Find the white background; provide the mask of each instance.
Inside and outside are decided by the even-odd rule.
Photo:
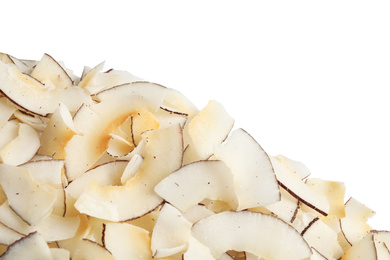
[[[127,70],[137,76],[179,90],[201,109],[211,98],[219,101],[236,120],[236,127],[242,127],[255,137],[265,150],[272,155],[281,154],[304,163],[311,171],[313,177],[344,182],[347,188],[346,200],[352,195],[378,213],[370,222],[374,229],[390,229],[389,189],[390,163],[390,126],[389,122],[390,108],[389,93],[390,75],[390,5],[388,1],[182,1],[111,1],[8,1],[2,3],[0,18],[0,51],[25,59],[39,59],[45,52],[62,61],[79,76],[84,65],[93,66],[106,60],[106,67]]]

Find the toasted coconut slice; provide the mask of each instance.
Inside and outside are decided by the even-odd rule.
[[[222,143],[226,139],[234,124],[234,120],[229,116],[221,104],[215,101],[210,101],[205,108],[204,108],[188,123],[188,135],[191,140],[187,140],[188,146],[185,152],[184,165],[195,161],[208,159],[213,153],[214,145]]]
[[[101,92],[97,96],[101,102],[90,107],[82,107],[74,117],[75,126],[83,135],[75,135],[68,143],[65,148],[66,154],[67,155],[65,160],[67,171],[68,179],[72,180],[81,175],[95,163],[107,149],[111,134],[130,117],[134,114],[158,110],[163,99],[165,90],[162,86],[144,82],[140,82],[114,87],[108,90]]]
[[[2,255],[0,257],[1,260],[30,259],[35,260],[52,260],[52,255],[50,250],[47,244],[43,238],[37,232],[33,232],[27,236],[17,241],[13,244],[9,246],[6,252]]]
[[[182,129],[187,121],[187,116],[186,114],[182,114],[178,112],[172,111],[167,109],[161,108],[161,109],[157,111],[154,115],[157,120],[159,124],[159,128],[164,128],[168,127],[172,125],[180,124]]]
[[[183,260],[200,260],[198,259],[207,260],[215,260],[210,251],[210,249],[201,243],[195,238],[191,235],[188,241],[188,247],[187,251],[183,254]]]
[[[358,259],[371,260],[377,260],[379,259],[377,253],[374,240],[374,234],[373,232],[369,232],[359,241],[346,251],[344,255],[341,259],[344,260],[354,260]]]
[[[54,59],[48,54],[44,54],[40,61],[36,65],[32,71],[30,75],[46,85],[48,83],[53,85],[58,88],[65,88],[73,86],[73,81],[62,66]]]
[[[291,171],[285,166],[277,159],[272,156],[270,158],[278,181],[280,186],[287,191],[293,196],[306,205],[322,214],[322,215],[327,216],[329,212],[329,204],[328,200],[325,195],[313,189],[307,185],[301,180],[300,176]]]
[[[344,203],[345,191],[345,187],[344,183],[340,182],[332,181],[328,181],[317,178],[310,178],[306,180],[306,184],[310,187],[319,192],[323,194],[327,197],[329,204],[329,215],[334,215],[340,218],[345,217],[345,208]]]
[[[24,163],[28,161],[35,155],[38,150],[40,146],[40,141],[38,133],[31,127],[25,124],[19,124],[18,136],[4,147],[0,150],[0,158],[2,162],[11,165],[19,165]]]
[[[178,125],[168,128],[147,132],[142,136],[146,142],[146,152],[143,165],[138,174],[123,186],[101,186],[96,184],[91,184],[80,196],[74,205],[81,213],[100,218],[113,221],[121,221],[128,220],[139,217],[151,211],[162,203],[163,199],[154,192],[154,187],[164,178],[181,166],[183,148],[181,127]]]
[[[34,62],[26,62],[28,61],[18,59],[8,54],[2,53],[0,53],[0,60],[2,61],[6,64],[13,64],[22,72],[26,74],[30,74],[32,70],[32,63]]]
[[[51,89],[46,87],[45,85],[28,75],[23,73],[13,64],[5,64],[0,61],[0,80],[2,83],[0,86],[0,91],[13,102],[23,109],[42,116],[45,116],[50,113],[54,112],[60,102],[64,103],[68,107],[70,111],[75,111],[84,103],[91,104],[91,98],[78,87],[60,88]]]
[[[191,117],[193,117],[199,113],[199,111],[197,107],[187,98],[181,93],[179,91],[172,89],[168,89],[163,103],[164,107],[168,109],[168,110],[180,112],[186,114]]]
[[[80,216],[68,217],[63,217],[52,214],[33,228],[39,232],[46,242],[49,242],[62,240],[69,239],[75,236],[80,224]]]
[[[183,212],[207,198],[213,200],[221,200],[226,202],[230,205],[232,209],[236,209],[238,204],[237,201],[234,188],[234,179],[228,167],[221,161],[198,161],[185,166],[176,171],[160,182],[155,188],[155,192]]]
[[[354,198],[350,198],[345,204],[345,214],[346,214],[345,218],[340,219],[340,223],[341,229],[346,239],[351,246],[359,242],[364,236],[370,232],[371,226],[367,222],[368,218],[370,218],[375,215],[375,212],[373,211],[365,205]]]
[[[52,156],[57,159],[65,159],[65,147],[67,143],[77,132],[74,125],[72,117],[68,109],[64,104],[60,103],[58,108],[55,111],[43,132],[41,136],[41,146],[38,152],[43,155]]]
[[[13,140],[18,136],[19,126],[18,120],[10,120],[9,122],[8,120],[2,128],[0,128],[0,151],[9,143]]]
[[[39,222],[50,214],[53,208],[56,198],[57,193],[50,185],[37,182],[33,179],[27,169],[25,168],[16,167],[5,164],[0,164],[0,183],[8,199],[8,202],[11,208],[27,223],[31,225]]]
[[[132,133],[133,141],[136,146],[138,145],[142,138],[141,134],[147,131],[159,129],[159,123],[155,116],[151,113],[147,112],[142,114],[137,114],[133,116],[132,117],[132,125],[131,123],[132,129]]]
[[[78,260],[78,259],[89,260],[97,260],[95,259],[104,260],[115,260],[114,256],[106,248],[99,244],[93,241],[86,239],[80,239],[78,238],[76,239],[60,241],[58,242],[61,248],[67,249],[70,253],[71,260],[75,259]]]
[[[114,134],[110,134],[111,139],[110,140],[108,144],[107,153],[111,156],[115,158],[119,158],[124,156],[128,154],[135,148],[134,144],[119,135]]]
[[[46,127],[49,121],[49,119],[45,117],[40,116],[27,113],[21,110],[17,110],[16,112],[15,110],[14,117],[16,118],[22,123],[24,123],[30,126],[39,132],[43,131]]]
[[[190,236],[192,223],[187,220],[181,213],[181,212],[171,205],[167,203],[165,203],[161,210],[155,226],[154,227],[151,239],[151,246],[152,254],[154,258],[171,256],[183,251],[188,247],[187,242]]]
[[[247,211],[235,212],[228,211],[213,215],[202,220],[195,224],[192,229],[193,236],[209,248],[213,256],[217,258],[225,252],[229,250],[244,251],[269,259],[304,259],[308,257],[312,254],[311,250],[307,243],[297,231],[293,227],[279,219],[269,215]]]
[[[316,249],[319,253],[329,259],[339,259],[343,255],[343,251],[338,242],[337,237],[337,233],[335,232],[328,226],[318,218],[314,218],[305,228],[301,233],[303,237],[311,247]]]
[[[0,244],[5,245],[10,245],[16,241],[22,238],[24,235],[8,227],[2,223],[0,221]]]
[[[215,158],[225,162],[233,174],[235,183],[235,190],[239,202],[238,206],[238,210],[241,210],[256,207],[274,203],[280,200],[280,193],[278,183],[269,157],[259,144],[245,131],[242,129],[236,129],[231,135],[227,141],[223,144],[216,146],[214,152]]]
[[[143,161],[143,157],[140,155],[139,154],[135,154],[131,159],[126,166],[121,177],[121,181],[122,185],[125,185],[125,183],[135,176],[138,173],[142,166]]]
[[[96,75],[98,73],[104,68],[104,63],[106,62],[101,62],[101,63],[95,66],[94,68],[90,69],[87,67],[85,67],[83,72],[82,75],[81,80],[78,85],[79,87],[84,89],[91,81]],[[100,89],[99,90],[100,92]]]
[[[390,231],[373,231],[372,230],[373,234],[374,243],[377,255],[377,259],[389,260],[390,258],[390,247],[389,249],[390,243]]]
[[[266,210],[267,209],[277,216],[283,220],[287,222],[292,222],[296,213],[297,209],[298,206],[299,208],[299,201],[285,190],[281,189],[280,191],[281,195],[281,200],[275,203],[268,205],[265,206]]]
[[[123,84],[130,83],[138,81],[141,81],[141,79],[125,71],[110,69],[112,70],[110,70],[106,72],[97,72],[94,77],[91,78],[91,79],[85,87],[85,88],[89,93],[94,94],[106,89]]]
[[[276,158],[274,159],[278,159],[281,163],[282,164],[295,174],[297,174],[301,179],[305,179],[306,178],[311,174],[309,169],[301,162],[299,161],[293,160],[282,155],[278,155],[274,157]]]
[[[0,129],[6,124],[9,119],[14,113],[17,109],[17,107],[8,101],[8,99],[4,97],[1,97],[0,100],[0,112],[1,110],[0,117]]]
[[[29,225],[20,218],[9,206],[8,201],[5,201],[0,207],[0,223],[1,223],[5,226],[25,236],[34,231],[33,227]]]
[[[152,254],[150,248],[150,239],[149,232],[139,227],[130,224],[124,223],[106,223],[105,226],[103,235],[104,241],[104,245],[112,254],[115,260],[140,259],[146,259],[144,260],[152,259]]]
[[[19,166],[23,168],[27,168],[32,178],[36,181],[40,183],[44,183],[62,185],[62,176],[64,173],[64,160],[56,160],[50,159],[52,160],[45,160],[31,161]]]
[[[77,199],[84,190],[88,188],[91,183],[95,182],[100,185],[104,186],[113,185],[120,185],[122,181],[120,181],[122,174],[128,163],[127,161],[112,161],[114,162],[109,162],[98,166],[88,171],[84,174],[69,184],[66,188],[67,193],[74,198]]]

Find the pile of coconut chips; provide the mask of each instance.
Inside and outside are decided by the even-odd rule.
[[[343,183],[314,178],[303,164],[280,155],[271,157],[245,130],[239,128],[232,131],[234,122],[221,104],[212,100],[200,111],[178,91],[154,83],[143,81],[127,72],[112,69],[103,72],[103,63],[93,68],[86,67],[80,77],[45,53],[39,61],[21,60],[6,54],[0,54],[0,259],[179,259],[191,260],[226,259],[277,259],[390,259],[390,233],[385,231],[373,231],[366,221],[376,213],[354,198],[345,199],[345,187]]]

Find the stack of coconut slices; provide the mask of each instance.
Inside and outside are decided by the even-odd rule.
[[[280,155],[271,157],[245,130],[239,128],[232,131],[234,121],[217,101],[211,101],[200,111],[185,97],[177,91],[154,83],[143,81],[124,71],[110,70],[103,72],[103,64],[90,68],[86,67],[80,77],[45,53],[40,61],[20,60],[6,54],[0,55],[0,259],[172,259],[197,260],[220,259],[282,260],[305,259],[390,259],[390,232],[374,231],[366,222],[375,212],[353,198],[345,199],[345,187],[343,183],[313,178],[303,164]]]

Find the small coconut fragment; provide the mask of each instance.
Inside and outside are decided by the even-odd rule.
[[[155,226],[154,227],[151,239],[151,246],[152,254],[154,258],[171,256],[183,251],[187,248],[188,244],[188,240],[190,236],[191,232],[192,223],[187,220],[181,213],[180,211],[168,203],[165,203],[161,210]]]
[[[38,232],[33,232],[17,241],[8,247],[7,251],[2,255],[0,257],[1,260],[29,259],[34,260],[52,260],[52,255],[50,250],[47,244],[44,239],[40,236]]]
[[[345,204],[345,217],[340,220],[340,226],[344,236],[349,244],[353,245],[357,243],[365,236],[369,233],[372,228],[367,222],[368,219],[375,215],[375,212],[362,203],[356,199],[352,197]]]
[[[38,151],[41,155],[47,155],[57,159],[65,159],[65,147],[69,140],[78,132],[75,128],[72,117],[69,111],[66,106],[61,102],[56,110],[55,110],[50,119],[40,138],[41,142],[41,146]]]
[[[188,124],[187,132],[188,131],[189,140],[186,140],[185,146],[189,145],[185,152],[184,161],[184,165],[195,161],[208,159],[213,153],[214,149],[214,145],[222,143],[226,139],[234,124],[234,120],[229,116],[227,112],[221,104],[215,101],[210,101]]]
[[[0,117],[0,129],[4,126],[13,114],[17,109],[17,107],[10,102],[9,102],[7,98],[3,97],[1,97],[0,100],[0,112],[1,110]]]
[[[36,65],[32,71],[30,75],[35,78],[41,82],[45,84],[51,84],[57,88],[62,88],[73,87],[73,81],[62,66],[52,57],[48,54],[44,54],[40,61]]]
[[[0,159],[3,163],[11,165],[19,165],[24,163],[28,161],[35,155],[38,150],[40,146],[40,141],[38,133],[31,127],[29,125],[20,123],[19,125],[18,136],[4,147],[0,150]]]
[[[0,221],[0,244],[3,245],[10,245],[16,241],[24,237],[24,235],[8,227],[2,223]]]
[[[374,234],[373,232],[369,232],[360,240],[347,250],[341,259],[344,260],[354,260],[358,259],[371,260],[376,260],[380,259],[378,258],[375,246],[374,238]]]
[[[149,232],[139,227],[126,223],[108,223],[104,225],[104,230],[103,237],[104,245],[112,254],[115,260],[125,260],[129,259],[140,260],[147,260],[152,259],[152,253],[150,249],[150,239]]]

